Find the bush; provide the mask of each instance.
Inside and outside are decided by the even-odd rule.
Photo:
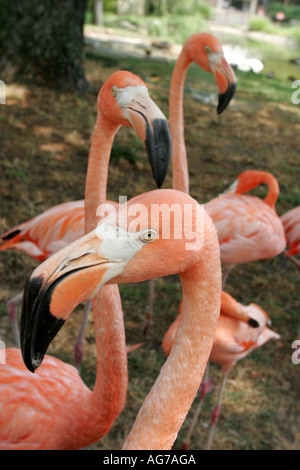
[[[275,4],[270,3],[268,7],[267,12],[270,17],[275,20],[276,18],[276,14],[280,11],[282,11],[285,15],[285,22],[287,22],[291,20],[300,20],[300,5],[285,5],[281,3],[273,3]]]
[[[271,23],[269,19],[265,17],[257,16],[250,18],[249,25],[249,30],[258,31],[265,31],[270,27]]]

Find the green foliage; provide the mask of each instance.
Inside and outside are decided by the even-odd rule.
[[[186,0],[183,2],[180,0],[149,0],[147,7],[147,13],[152,15],[159,16],[164,16],[170,14],[182,15],[189,16],[199,13],[205,18],[210,18],[212,11],[210,5],[203,0]]]
[[[265,17],[257,16],[250,18],[249,25],[249,30],[259,31],[270,32],[273,30],[276,30],[276,26],[271,22],[269,18]]]
[[[270,17],[274,19],[276,18],[276,14],[281,11],[285,14],[285,21],[296,20],[300,20],[300,5],[288,5],[280,3],[270,3],[267,8],[267,12]]]

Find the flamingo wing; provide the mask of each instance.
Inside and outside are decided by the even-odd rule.
[[[84,235],[84,200],[61,203],[51,208],[30,220],[19,225],[4,233],[0,239],[0,251],[8,249],[15,249],[26,253],[38,261],[43,261],[57,251]]]
[[[46,356],[43,364],[34,375],[26,369],[19,349],[7,349],[6,354],[6,364],[0,365],[0,450],[35,449],[46,449],[57,448],[57,442],[63,439],[61,429],[66,431],[68,424],[67,409],[72,416],[68,405],[72,400],[74,392],[78,393],[79,383],[82,395],[81,400],[85,399],[85,392],[91,393],[81,380],[76,369],[70,365],[50,356]]]
[[[276,256],[284,250],[286,244],[282,222],[273,209],[271,208],[260,199],[252,196],[238,195],[223,195],[208,202],[204,207],[216,225],[221,251],[221,259],[224,264],[238,264]]]

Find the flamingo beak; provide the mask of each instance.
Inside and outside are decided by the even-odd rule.
[[[220,114],[226,109],[235,93],[236,87],[236,78],[234,72],[232,68],[227,62],[222,53],[217,55],[217,60],[215,60],[215,54],[213,59],[210,60],[210,65],[215,77],[216,83],[218,87],[219,91],[219,100],[217,109],[217,113]]]
[[[168,122],[164,115],[159,108],[148,95],[147,99],[134,100],[130,106],[126,108],[127,116],[145,146],[155,181],[159,189],[163,185],[168,169],[171,156],[171,137]]]
[[[106,250],[109,255],[103,255],[104,244],[96,229],[88,234],[64,248],[38,266],[26,282],[24,290],[21,323],[21,347],[24,363],[30,371],[34,372],[41,363],[49,345],[76,306],[80,303],[90,299],[103,284],[122,272],[127,261],[125,258],[121,259],[118,255],[114,257],[112,248]]]

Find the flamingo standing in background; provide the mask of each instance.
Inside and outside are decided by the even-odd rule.
[[[30,220],[19,225],[5,232],[0,238],[0,251],[4,251],[10,249],[21,251],[27,254],[37,261],[42,262],[57,251],[73,241],[81,237],[84,233],[84,200],[63,203],[55,206]],[[17,306],[22,300],[23,293],[20,293],[7,302],[7,311],[12,323],[13,336],[16,346],[20,347],[19,331],[17,321]],[[88,312],[88,304],[86,306]]]
[[[300,205],[288,211],[280,217],[284,227],[288,248],[285,254],[300,270],[300,262],[294,256],[300,253]]]
[[[221,274],[219,244],[214,224],[200,205],[186,193],[171,190],[156,190],[134,198],[129,203],[120,205],[117,221],[113,214],[102,221],[96,229],[57,253],[36,268],[26,282],[21,323],[21,342],[23,359],[28,369],[34,371],[39,367],[51,340],[78,304],[93,296],[96,290],[105,283],[123,283],[144,281],[153,278],[179,273],[183,291],[182,317],[171,353],[139,412],[133,427],[122,449],[170,449],[194,399],[210,353],[220,310]],[[183,214],[188,206],[190,217],[172,218],[169,237],[164,236],[164,225],[160,217],[153,217],[152,207],[163,204],[170,209],[175,202],[180,207]],[[67,400],[64,394],[64,401],[57,404],[70,410],[65,420],[84,420],[85,416],[81,413],[82,397],[78,395],[79,404]],[[46,415],[59,422],[69,431],[70,425],[61,423],[59,409],[52,413],[48,411]],[[97,378],[105,389],[111,387],[109,373],[104,377]],[[106,358],[116,351],[116,344],[112,342],[104,353]],[[35,408],[39,395],[35,394],[27,398]],[[18,403],[18,395],[14,393],[6,400]],[[90,418],[89,428],[97,418],[95,409]],[[31,434],[23,432],[23,439],[32,442]],[[97,337],[104,335],[102,329],[95,328]],[[6,386],[7,391],[12,393],[12,386]],[[38,431],[40,420],[33,429]],[[59,381],[59,375],[55,375],[54,380]],[[32,418],[28,422],[32,430]],[[110,318],[112,324],[116,323],[114,318]],[[102,359],[98,351],[97,360]],[[179,229],[183,236],[178,238]],[[114,371],[109,368],[110,374],[114,375]],[[6,422],[12,424],[8,418]]]
[[[272,174],[262,171],[249,170],[241,173],[227,191],[205,204],[205,208],[215,224],[217,229],[221,252],[221,260],[225,267],[223,278],[223,289],[233,265],[274,257],[284,251],[286,244],[285,234],[282,222],[276,212],[275,205],[279,195],[279,186],[277,180]],[[264,201],[257,197],[243,194],[261,185],[259,184],[267,184],[269,191]]]
[[[208,450],[211,448],[214,432],[221,410],[222,399],[228,374],[233,368],[237,362],[245,357],[251,352],[264,344],[271,339],[278,339],[281,337],[269,328],[270,320],[266,312],[260,307],[253,303],[247,306],[241,304],[226,292],[222,290],[221,301],[221,313],[215,333],[213,345],[209,359],[211,361],[219,364],[222,368],[223,375],[220,386],[217,404],[213,412],[210,432],[207,445]],[[204,398],[209,390],[208,378],[206,373],[205,382],[202,388],[199,402],[185,440],[182,442],[182,449],[189,449],[191,438],[193,432],[199,416]],[[162,344],[164,352],[169,355],[175,339],[177,330],[181,320],[181,312],[166,332]],[[234,316],[238,306],[244,314],[243,320],[239,320]],[[256,320],[258,327],[254,329],[244,320],[248,318]]]
[[[172,141],[172,152],[171,156],[172,172],[172,188],[189,194],[189,176],[187,155],[184,136],[184,112],[183,107],[184,85],[188,68],[194,62],[202,69],[214,75],[219,94],[219,101],[216,113],[220,114],[227,108],[234,94],[236,87],[236,78],[233,70],[225,59],[221,44],[216,37],[208,33],[197,33],[190,36],[183,45],[181,52],[175,64],[171,79],[169,97],[169,122]],[[153,313],[155,280],[150,280],[149,308],[146,319],[142,328],[142,332],[146,335]]]
[[[99,95],[97,120],[91,146],[89,160],[90,164],[86,187],[86,206],[96,220],[97,201],[105,202],[109,158],[114,136],[121,125],[134,127],[146,147],[154,178],[158,186],[162,185],[168,168],[170,147],[169,135],[166,121],[163,115],[148,95],[144,82],[129,72],[124,71],[115,73]],[[57,205],[34,218],[15,227],[3,234],[0,240],[0,251],[8,249],[15,249],[25,252],[38,261],[43,261],[61,248],[82,236],[85,231],[84,225],[85,207],[84,200],[79,200]],[[75,364],[79,367],[83,354],[82,341],[90,306],[90,302],[85,305],[84,319],[75,346]],[[16,305],[22,298],[22,293],[8,301],[7,308],[12,320],[15,343],[19,346],[19,335],[16,314]],[[98,196],[95,187],[97,183],[99,187]],[[111,207],[117,203],[108,201]],[[93,188],[91,195],[88,188]]]

